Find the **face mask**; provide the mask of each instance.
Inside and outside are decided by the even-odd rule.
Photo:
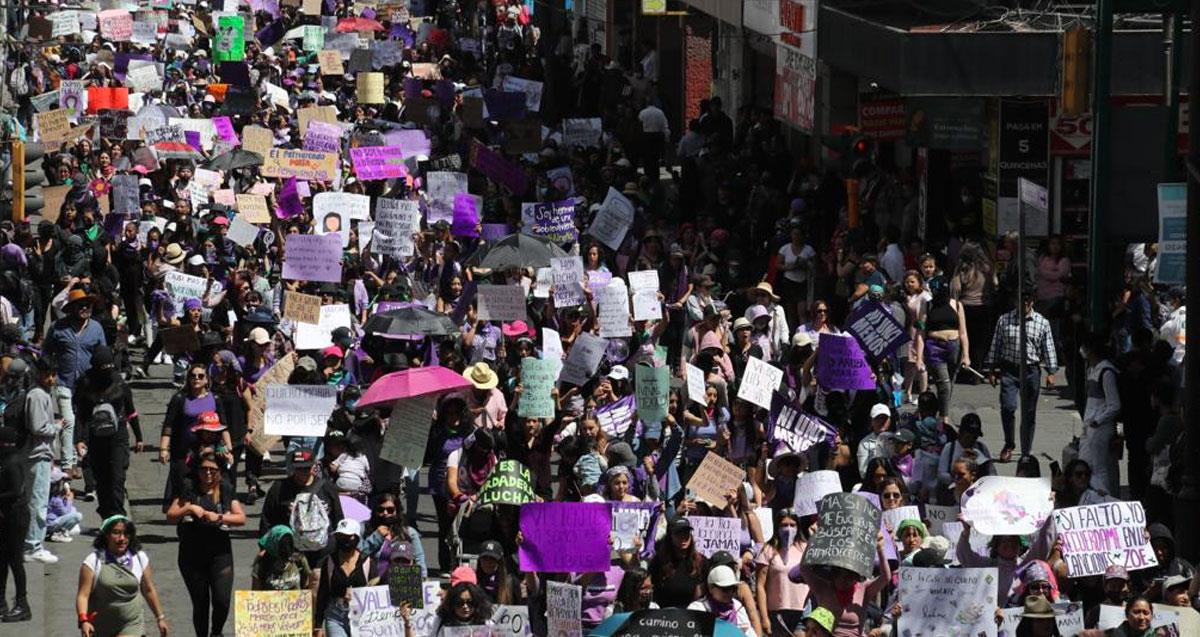
[[[781,545],[785,546],[789,546],[794,542],[797,531],[796,527],[787,526],[787,527],[780,527],[780,537]]]
[[[340,550],[349,550],[355,547],[357,543],[355,537],[337,536],[337,545]]]

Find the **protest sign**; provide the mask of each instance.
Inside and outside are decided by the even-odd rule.
[[[818,513],[818,503],[828,494],[842,492],[840,477],[836,471],[828,470],[820,470],[801,474],[798,478],[795,490],[793,505],[799,515],[813,515]]]
[[[905,327],[892,314],[888,307],[881,303],[873,301],[868,301],[860,304],[849,319],[847,331],[856,338],[863,351],[871,361],[878,363],[890,356],[894,351],[909,340]]]
[[[576,255],[568,257],[551,257],[551,265],[553,284],[554,307],[559,309],[581,305],[587,301],[582,286],[585,277],[582,259]]]
[[[212,41],[213,59],[214,63],[241,61],[245,59],[245,26],[243,17],[239,15],[222,15],[218,17],[216,33]]]
[[[637,400],[637,410],[639,418],[646,423],[662,422],[665,418],[667,413],[670,370],[668,366],[653,367],[639,363],[636,367],[635,376],[635,388]]]
[[[317,53],[318,64],[322,75],[331,76],[340,76],[346,74],[340,52],[333,50],[322,50]]]
[[[524,289],[519,285],[497,285],[481,284],[477,286],[478,300],[477,310],[479,319],[485,321],[505,321],[526,320],[526,295]]]
[[[546,614],[548,634],[558,637],[574,637],[582,634],[581,614],[582,586],[554,581],[548,581],[547,585],[546,600]],[[606,568],[594,570],[606,570]]]
[[[968,635],[974,637],[995,637],[997,629],[994,612],[997,605],[997,568],[964,568],[950,569],[901,566],[899,574],[899,599],[903,600],[903,612],[899,619],[899,633],[905,635]]]
[[[610,186],[605,198],[587,233],[614,251],[619,249],[634,219],[635,211],[632,202],[620,192]]]
[[[962,496],[962,517],[981,533],[991,535],[1028,535],[1038,532],[1053,510],[1053,501],[1049,478],[1020,478],[996,476],[984,476],[974,483]]]
[[[302,28],[302,44],[303,50],[307,53],[314,53],[323,50],[325,43],[325,31],[323,27],[319,25],[304,25]]]
[[[165,289],[171,295],[177,317],[182,317],[184,313],[184,305],[187,299],[196,299],[203,300],[208,290],[208,282],[205,278],[186,274],[176,271],[171,271],[166,273],[164,280]],[[214,281],[214,293],[220,284]]]
[[[237,194],[235,197],[235,206],[238,213],[238,217],[248,223],[255,224],[268,224],[272,221],[265,197],[261,195],[251,194]]]
[[[631,395],[596,408],[594,414],[603,431],[608,435],[610,439],[615,439],[623,436],[632,424],[637,410],[637,398]]]
[[[1077,602],[1064,601],[1052,603],[1055,622],[1062,637],[1074,637],[1084,630],[1084,616],[1082,603]],[[1001,620],[996,633],[997,637],[1016,637],[1019,624],[1024,613],[1024,607],[999,608]]]
[[[118,214],[135,214],[140,212],[140,190],[137,175],[116,174],[111,178],[113,205],[112,212]]]
[[[652,555],[655,541],[654,525],[658,518],[659,502],[612,502],[613,520],[613,549],[617,551],[630,551],[635,549],[640,541],[642,555]]]
[[[885,527],[895,537],[897,528],[902,521],[910,519],[920,521],[922,518],[919,508],[913,505],[908,505],[886,510],[882,512],[883,519]]]
[[[854,494],[838,492],[825,496],[818,505],[819,519],[818,530],[810,539],[801,564],[808,566],[832,566],[847,569],[864,578],[871,577],[876,554],[876,543],[881,521],[881,512],[867,500]]]
[[[470,166],[474,168],[499,185],[506,188],[514,195],[519,197],[525,194],[529,186],[529,180],[524,169],[520,164],[512,162],[499,153],[488,148],[477,140],[473,140],[471,149]]]
[[[783,370],[778,368],[755,357],[748,357],[744,374],[739,387],[737,397],[764,409],[770,409],[774,392],[778,389],[783,379]]]
[[[356,75],[356,95],[357,99],[360,104],[383,104],[386,100],[384,93],[384,77],[383,73],[375,72],[363,72]]]
[[[453,214],[454,196],[461,192],[468,192],[468,178],[466,173],[442,171],[433,171],[426,174],[426,185],[429,202],[429,209],[427,221],[431,225],[439,221],[453,222]]]
[[[686,486],[695,496],[719,508],[723,508],[727,504],[726,495],[729,491],[740,488],[745,477],[745,471],[738,466],[715,453],[709,450],[698,466]]]
[[[340,327],[345,327],[349,329],[352,325],[352,318],[349,305],[344,303],[324,305],[320,307],[320,318],[317,324],[301,323],[296,323],[294,339],[296,350],[319,350],[332,344],[331,332]]]
[[[315,119],[309,121],[303,136],[303,150],[337,153],[341,152],[341,144],[342,130],[339,126]]]
[[[42,216],[53,223],[57,221],[60,215],[67,196],[72,187],[71,185],[62,185],[58,186],[43,186],[42,189],[44,204],[42,212]]]
[[[506,459],[499,462],[488,477],[480,491],[478,501],[481,506],[500,504],[518,506],[534,501],[531,472],[524,464],[512,459]]]
[[[575,211],[574,200],[567,200],[551,202],[522,203],[522,233],[546,238],[552,242],[560,245],[574,242],[578,240],[578,233],[574,223]]]
[[[349,622],[352,637],[404,637],[405,633],[400,609],[396,603],[389,598],[389,586],[380,585],[350,589],[351,597],[349,612]],[[418,569],[418,600],[420,600],[420,586],[419,567],[407,567]],[[414,610],[422,608],[421,603],[413,605]],[[399,565],[391,567],[396,569]],[[391,570],[388,573],[390,579]]]
[[[1101,630],[1110,630],[1119,626],[1126,620],[1124,606],[1101,604],[1099,608],[1099,614],[1096,627]],[[1152,629],[1171,626],[1180,623],[1180,612],[1164,604],[1154,604],[1150,625]],[[1185,633],[1190,636],[1197,633]]]
[[[596,296],[597,300],[597,310],[600,336],[606,338],[623,338],[632,336],[632,328],[630,321],[629,296],[623,280],[615,277],[608,286],[601,288]]]
[[[312,324],[318,324],[320,320],[321,302],[320,296],[306,294],[290,290],[285,290],[283,298],[283,317],[293,321]]]
[[[265,128],[257,126],[247,126],[242,129],[242,145],[243,149],[257,154],[265,158],[274,144],[274,138],[272,132]]]
[[[956,521],[960,510],[958,506],[946,506],[927,504],[925,506],[925,515],[929,523],[929,532],[934,535],[945,535],[944,526],[947,523]]]
[[[520,570],[526,572],[579,572],[608,571],[610,548],[608,543],[611,526],[611,506],[605,503],[545,502],[524,504],[521,508],[519,519],[523,541],[519,547]]]
[[[723,630],[716,628],[714,613],[676,608],[638,610],[632,613],[626,621],[613,633],[613,637],[707,637],[719,634],[725,634]]]
[[[530,112],[539,112],[541,103],[544,83],[510,76],[505,76],[502,81],[500,88],[505,91],[515,91],[525,94],[526,110]]]
[[[77,12],[73,11],[60,10],[49,14],[49,18],[52,24],[51,38],[56,38],[79,34],[81,30],[80,20]]]
[[[129,137],[129,122],[132,118],[132,113],[124,110],[108,109],[104,109],[99,112],[99,133],[102,138],[107,139],[120,141],[125,140]]]
[[[650,291],[635,291],[632,296],[633,320],[638,321],[661,320],[663,317],[662,308],[662,304],[659,299],[657,290]]]
[[[407,602],[415,609],[424,608],[423,583],[420,566],[416,564],[406,564],[393,563],[388,568],[386,574],[387,592],[390,597],[391,605],[398,607]]]
[[[856,340],[851,336],[826,333],[820,333],[818,343],[816,376],[819,384],[826,389],[861,390],[872,390],[876,385],[872,370]]]
[[[521,379],[522,391],[518,404],[518,417],[523,418],[554,418],[556,409],[551,392],[553,388],[557,366],[553,361],[543,360],[532,357],[522,358],[521,371]]]
[[[84,86],[84,80],[62,80],[59,84],[59,106],[66,110],[71,120],[77,122],[79,117],[87,110],[87,102],[88,94]]]
[[[387,430],[383,438],[380,451],[380,458],[393,464],[415,470],[419,469],[423,464],[424,454],[430,431],[436,396],[426,395],[396,401],[389,418]]]
[[[103,38],[112,42],[123,42],[131,40],[133,27],[132,15],[127,10],[121,9],[101,10],[97,17],[100,34]]]
[[[832,444],[837,431],[814,414],[806,413],[800,404],[791,402],[781,393],[773,391],[770,410],[768,415],[767,428],[768,439],[775,442],[782,442],[792,451],[798,453],[805,452],[814,445],[820,443]]]
[[[693,528],[693,537],[697,549],[708,558],[719,551],[725,551],[734,556],[740,555],[741,527],[741,518],[691,515],[687,517]]]
[[[478,237],[480,216],[483,206],[483,201],[482,197],[468,193],[458,193],[454,196],[453,211],[453,220],[451,226],[451,235],[461,237]]]
[[[493,637],[525,637],[530,635],[529,610],[528,606],[497,605],[493,606],[492,625]]]
[[[1128,570],[1144,569],[1158,565],[1154,551],[1145,537],[1146,517],[1141,502],[1111,502],[1102,504],[1055,509],[1053,513],[1054,525],[1069,572],[1073,578],[1102,574],[1111,565],[1121,566]]]
[[[563,120],[563,144],[568,148],[573,149],[581,147],[599,147],[602,135],[602,122],[600,118],[568,118]]]
[[[285,240],[285,259],[282,278],[288,279],[340,283],[342,276],[342,241],[339,235],[288,235]]]
[[[256,240],[259,233],[259,228],[246,221],[242,215],[237,215],[231,222],[227,233],[227,237],[236,244],[242,247],[248,247]]]
[[[258,380],[252,392],[247,417],[248,428],[254,431],[250,442],[253,447],[261,453],[267,452],[279,441],[279,437],[267,435],[263,423],[265,415],[266,397],[265,387],[272,384],[285,384],[294,370],[298,355],[293,353],[277,360]]]
[[[360,180],[368,181],[401,178],[407,175],[403,151],[399,146],[362,146],[349,149],[353,169]]]
[[[293,177],[299,180],[309,181],[332,182],[339,176],[338,157],[336,153],[276,148],[271,148],[267,152],[260,170],[261,176],[275,178],[286,178]]]
[[[607,343],[606,339],[585,332],[578,335],[568,354],[560,373],[560,380],[579,386],[584,385],[595,373],[606,349]]]
[[[570,166],[562,166],[545,171],[545,174],[551,186],[561,194],[567,197],[575,197],[576,194],[575,189],[573,172]]]
[[[39,141],[49,144],[57,143],[67,139],[70,135],[71,129],[69,118],[69,112],[65,109],[60,108],[41,113],[35,113],[34,117]]]
[[[702,405],[706,405],[706,375],[701,369],[689,363],[685,363],[686,367],[685,373],[689,400]]]
[[[236,590],[234,604],[235,634],[239,637],[310,637],[312,630],[312,592],[308,590],[274,591],[262,591]]]
[[[277,384],[266,386],[266,402],[265,425],[267,434],[283,436],[304,436],[319,437],[324,435],[329,417],[336,408],[338,387],[329,385],[295,385]]]

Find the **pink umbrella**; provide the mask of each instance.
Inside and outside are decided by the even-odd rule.
[[[342,494],[339,498],[344,517],[352,519],[364,523],[371,518],[371,513],[368,507],[351,497]]]
[[[393,402],[397,400],[424,395],[448,392],[471,387],[471,383],[455,371],[439,366],[413,368],[391,373],[377,379],[362,396],[357,403],[357,407],[365,407]]]

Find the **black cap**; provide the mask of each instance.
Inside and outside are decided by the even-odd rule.
[[[499,542],[494,540],[490,540],[483,542],[478,553],[479,557],[489,557],[498,560],[502,560],[504,556],[504,552],[503,548]]]
[[[301,469],[306,469],[311,468],[314,464],[314,456],[311,450],[304,449],[294,451],[290,457],[290,465],[292,470]]]
[[[91,361],[91,367],[98,369],[110,367],[114,364],[114,357],[110,348],[104,345],[98,345],[93,351]]]
[[[980,416],[973,412],[962,415],[959,429],[961,433],[972,433],[977,436],[982,435],[982,424]]]
[[[673,534],[679,532],[687,531],[689,534],[693,529],[690,521],[687,517],[681,516],[672,521],[669,526],[669,532]]]

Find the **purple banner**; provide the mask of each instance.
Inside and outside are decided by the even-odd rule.
[[[822,333],[819,338],[816,376],[819,384],[827,389],[856,390],[868,390],[875,389],[876,385],[871,368],[855,338],[851,336]]]
[[[834,428],[814,414],[805,413],[800,405],[789,401],[777,391],[773,393],[770,411],[768,415],[767,430],[768,439],[774,443],[782,442],[795,453],[804,452],[816,444],[821,443],[832,445],[836,435]]]
[[[355,173],[360,180],[368,181],[401,178],[407,175],[402,148],[398,146],[372,146],[370,147],[358,147],[350,149],[351,160]]]
[[[553,202],[529,203],[522,204],[522,232],[535,236],[543,237],[557,244],[568,244],[578,240],[578,230],[575,224],[575,205],[571,199]]]
[[[613,502],[613,532],[617,540],[613,546],[618,550],[627,550],[633,547],[625,546],[624,541],[631,533],[642,540],[642,545],[639,555],[645,559],[650,559],[654,556],[655,538],[654,530],[657,526],[658,519],[661,514],[659,502]],[[632,528],[625,527],[631,523],[636,514],[637,527]],[[624,513],[628,511],[636,511],[637,514]]]
[[[293,176],[284,181],[280,189],[276,211],[278,217],[285,220],[290,219],[304,212],[304,206],[298,188],[298,182]]]
[[[514,233],[513,227],[507,224],[496,224],[488,223],[482,225],[481,236],[485,241],[492,242],[498,241]]]
[[[520,165],[509,161],[499,153],[488,148],[476,140],[472,145],[471,165],[496,183],[507,188],[516,196],[524,195],[528,187],[528,178],[524,170]]]
[[[481,198],[467,193],[456,193],[454,198],[452,223],[451,232],[453,236],[472,237],[479,237],[479,213],[478,206]]]
[[[341,237],[337,232],[321,235],[288,235],[285,241],[285,260],[282,274],[284,279],[341,283],[342,275],[342,267],[341,263],[342,253]]]
[[[527,572],[553,572],[558,573],[607,571],[610,561],[609,539],[612,526],[612,512],[610,504],[552,502],[523,504],[520,509],[519,524],[523,539],[519,549],[520,570]]]
[[[874,362],[878,363],[887,358],[897,349],[909,340],[905,328],[882,303],[871,301],[859,303],[858,307],[852,314],[848,322],[847,331],[855,337],[866,355]]]

